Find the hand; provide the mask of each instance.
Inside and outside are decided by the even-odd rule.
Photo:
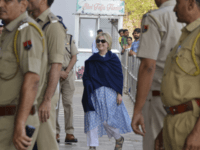
[[[126,48],[126,46],[124,44],[123,47],[124,51]]]
[[[186,139],[185,144],[183,148],[183,150],[200,150],[200,135],[199,134],[195,132],[191,132]]]
[[[46,101],[48,100],[44,100],[41,104],[38,111],[39,115],[39,118],[42,123],[47,122],[47,118],[48,120],[50,116],[51,104],[51,100]]]
[[[135,114],[135,112],[132,119],[131,127],[132,126],[133,131],[137,134],[144,136],[146,132],[145,130],[144,119],[142,113]],[[142,128],[142,130],[143,132],[140,131],[139,126],[140,124]]]
[[[61,71],[60,78],[63,80],[67,79],[68,75],[68,73],[64,71]]]
[[[32,143],[30,142],[33,140],[26,135],[25,126],[21,125],[22,126],[16,125],[19,126],[14,129],[13,142],[14,145],[17,150],[27,150],[29,146],[31,146]]]
[[[117,97],[117,103],[119,106],[122,102],[122,98],[121,94],[118,94]]]
[[[155,140],[155,150],[164,150],[165,149],[163,143],[163,130],[160,131],[162,132],[160,132]]]
[[[129,56],[131,56],[133,55],[132,51],[129,51],[128,55],[129,53]]]

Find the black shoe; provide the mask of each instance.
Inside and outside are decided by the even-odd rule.
[[[60,138],[59,134],[56,134],[56,139],[59,144],[60,142]]]

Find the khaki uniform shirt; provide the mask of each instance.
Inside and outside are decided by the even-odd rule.
[[[79,54],[78,53],[78,51],[76,47],[74,39],[71,43],[71,46],[70,43],[71,35],[67,34],[66,37],[65,49],[64,54],[64,62],[62,66],[63,66],[63,69],[66,69],[68,66],[72,58],[72,56]]]
[[[51,64],[56,63],[60,63],[62,64],[64,60],[65,42],[66,33],[64,27],[57,21],[59,20],[52,12],[51,14],[50,8],[46,10],[36,19],[36,20],[42,28],[46,23],[50,21],[51,23],[46,26],[43,30],[46,38],[48,55],[48,68],[47,79],[48,81],[49,73],[49,72],[51,68]],[[41,98],[44,96],[47,86],[47,80],[46,83],[42,91],[40,98]]]
[[[19,69],[15,77],[14,76],[18,67],[16,59],[16,56],[14,52],[14,38],[15,34],[19,27],[21,22],[23,21],[28,22],[32,22],[40,28],[38,24],[32,19],[28,16],[27,11],[18,17],[7,25],[5,27],[2,34],[0,44],[0,101],[0,105],[18,104],[19,102],[20,93],[23,82],[24,76],[27,72],[31,72],[40,75],[40,82],[38,92],[36,98],[36,100],[40,93],[46,77],[47,63],[47,52],[45,49],[43,53],[43,46],[42,39],[38,31],[34,27],[29,25],[22,28],[19,33],[17,41],[17,53],[19,57]],[[31,41],[32,47],[27,50],[23,44],[28,41]],[[1,78],[9,79],[11,80],[5,80]],[[34,104],[37,102],[35,100]]]
[[[56,63],[63,63],[65,46],[65,37],[66,35],[64,27],[58,22],[59,19],[52,13],[51,13],[50,9],[48,9],[42,13],[36,20],[42,28],[49,20],[51,23],[47,25],[44,29],[44,31],[47,43],[48,56],[49,64]]]
[[[182,29],[182,34],[178,43],[170,53],[167,58],[162,81],[161,88],[162,95],[161,97],[164,104],[164,105],[168,106],[172,106],[181,104],[191,100],[194,100],[196,98],[200,98],[200,75],[194,76],[186,74],[188,73],[192,74],[196,71],[196,68],[192,58],[191,50],[192,52],[192,47],[197,36],[200,32],[200,19],[197,19],[197,20],[188,25]],[[199,38],[195,47],[195,54],[198,65],[200,65],[200,40]],[[179,58],[178,61],[178,65],[176,61],[177,56]],[[182,70],[181,71],[180,67],[184,69]],[[185,70],[187,73],[184,72],[183,70]]]
[[[181,29],[184,25],[177,23],[177,17],[176,17],[174,12],[173,11],[175,4],[175,0],[169,0],[161,5],[159,9],[154,11],[150,13],[145,14],[142,21],[142,33],[140,39],[140,44],[137,55],[138,57],[151,59],[156,60],[156,68],[152,83],[151,90],[159,90],[160,92],[160,85],[166,59],[166,58],[170,51],[176,44],[181,34]]]

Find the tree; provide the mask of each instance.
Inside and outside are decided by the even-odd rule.
[[[126,23],[131,22],[133,27],[138,27],[141,25],[139,25],[144,14],[151,10],[157,9],[156,4],[155,6],[155,1],[153,0],[125,0],[125,11],[127,16],[125,20]]]

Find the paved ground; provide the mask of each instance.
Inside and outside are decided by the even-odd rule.
[[[82,107],[81,100],[83,90],[82,83],[76,83],[76,90],[75,92],[73,101],[74,105],[74,119],[75,135],[78,139],[78,143],[76,144],[70,145],[66,145],[64,142],[65,135],[64,128],[64,113],[62,105],[62,103],[60,103],[59,122],[61,126],[61,136],[60,134],[61,141],[59,145],[60,149],[61,150],[88,150],[89,148],[87,147],[86,136],[84,133],[84,112]],[[124,142],[123,150],[142,150],[142,137],[134,134],[135,133],[129,133],[131,134],[127,134],[123,135],[125,139],[125,144]],[[96,150],[114,150],[115,142],[115,140],[113,139],[109,140],[107,136],[103,136],[103,137],[99,139],[100,146],[96,148],[98,149]],[[123,99],[125,103],[127,109],[130,116],[131,117],[132,117],[133,105],[132,101],[129,99],[127,95],[124,95]]]

